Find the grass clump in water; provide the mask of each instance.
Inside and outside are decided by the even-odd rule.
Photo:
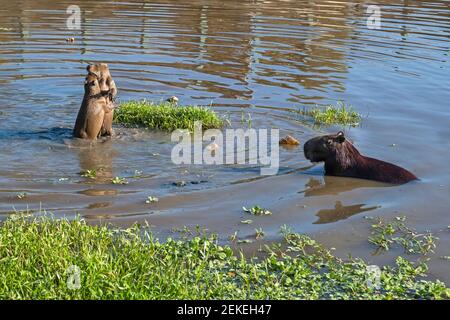
[[[406,254],[420,254],[425,255],[429,253],[433,253],[436,246],[436,240],[438,239],[429,232],[424,233],[420,233],[409,227],[405,223],[407,217],[397,217],[391,222],[383,220],[383,218],[377,217],[374,224],[372,224],[372,235],[369,239],[369,242],[377,246],[377,252],[389,250],[392,246],[397,245],[403,248]]]
[[[331,125],[336,124],[352,126],[358,126],[362,118],[360,114],[355,111],[351,105],[347,105],[343,102],[339,102],[337,106],[330,105],[323,108],[321,107],[317,107],[310,109],[304,109],[299,111],[299,113],[305,116],[308,116],[313,118],[315,124],[320,125]]]
[[[285,245],[275,245],[267,248],[266,256],[258,260],[235,256],[230,246],[219,245],[215,236],[203,235],[184,240],[169,239],[161,243],[144,229],[137,226],[125,230],[109,229],[104,226],[89,226],[82,220],[55,220],[44,217],[32,218],[18,216],[4,221],[0,228],[0,299],[420,299],[437,299],[449,297],[449,290],[441,281],[428,281],[421,279],[427,271],[425,264],[416,265],[401,257],[397,258],[396,267],[381,267],[380,286],[370,286],[366,263],[361,259],[342,260],[334,256],[315,241],[306,236],[288,232],[284,233]]]
[[[172,131],[178,129],[186,129],[194,131],[194,121],[201,121],[203,129],[221,128],[225,122],[214,111],[207,107],[197,106],[178,106],[172,103],[166,102],[155,104],[144,99],[143,101],[131,101],[121,104],[114,116],[116,122],[128,126],[140,126],[152,129],[156,129],[168,131]]]

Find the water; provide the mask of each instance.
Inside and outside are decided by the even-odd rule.
[[[143,2],[76,1],[82,10],[81,32],[66,29],[66,8],[73,3],[69,1],[0,1],[0,213],[3,218],[15,209],[49,210],[58,216],[80,214],[93,223],[104,221],[119,225],[148,221],[162,237],[175,227],[200,225],[218,233],[223,240],[237,229],[241,238],[252,237],[255,228],[263,227],[268,241],[279,240],[278,228],[285,223],[296,231],[310,234],[343,255],[363,256],[375,263],[389,262],[398,251],[372,257],[373,248],[367,242],[371,224],[363,216],[377,215],[389,218],[405,214],[411,226],[434,233],[441,239],[430,263],[432,276],[450,282],[449,262],[439,257],[449,254],[449,157],[450,78],[449,73],[450,3],[446,1],[378,1],[382,11],[381,30],[367,29],[367,6],[363,2],[317,1],[175,1]],[[116,127],[117,138],[91,146],[71,140],[71,132],[82,98],[85,67],[92,62],[107,62],[117,84],[121,101],[146,98],[157,101],[176,94],[182,104],[210,105],[222,115],[227,114],[239,125],[239,119],[249,113],[255,128],[280,128],[282,134],[291,134],[302,142],[318,134],[337,131],[340,127],[314,128],[290,111],[344,100],[365,116],[360,127],[345,130],[362,153],[401,165],[421,177],[420,181],[397,187],[387,187],[373,182],[323,176],[320,166],[310,167],[300,148],[290,150],[280,149],[280,175],[259,179],[259,168],[250,166],[175,166],[170,162],[171,143],[169,134]],[[267,206],[275,214],[255,219],[253,226],[242,225],[242,206]],[[78,172],[100,167],[97,179],[82,178]],[[116,176],[127,177],[129,185],[112,185],[109,180]],[[149,195],[161,198],[157,204],[149,205],[144,201]],[[173,181],[188,181],[184,188],[174,186]],[[17,199],[17,193],[27,193],[25,199]],[[75,37],[75,43],[66,43],[68,37]]]

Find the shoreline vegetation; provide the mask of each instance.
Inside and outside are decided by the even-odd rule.
[[[341,260],[308,236],[291,232],[287,227],[282,229],[284,243],[266,246],[264,257],[257,260],[234,254],[231,246],[218,244],[216,235],[200,234],[181,241],[169,237],[164,243],[154,238],[148,228],[136,225],[128,229],[116,229],[103,226],[91,226],[79,217],[73,220],[55,219],[48,216],[32,217],[16,214],[1,223],[0,232],[0,299],[7,299],[444,299],[450,297],[450,291],[443,282],[425,280],[427,269],[426,265],[413,263],[401,257],[397,257],[395,266],[381,266],[380,285],[370,286],[367,263],[360,259],[352,258]]]
[[[303,116],[311,117],[315,125],[335,125],[335,124],[354,127],[358,126],[362,120],[362,116],[354,110],[352,106],[340,101],[336,106],[330,105],[323,107],[316,107],[308,109],[304,108],[296,111],[298,113]]]
[[[148,129],[156,129],[166,131],[172,131],[178,129],[186,129],[190,131],[194,131],[194,121],[201,121],[203,130],[212,129],[218,129],[224,126],[224,120],[219,117],[217,113],[208,107],[198,106],[178,106],[177,104],[169,102],[162,102],[156,103],[145,100],[140,101],[129,101],[121,104],[119,108],[115,111],[114,118],[114,122],[127,126],[135,126],[144,127]]]

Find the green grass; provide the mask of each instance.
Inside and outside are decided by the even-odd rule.
[[[88,225],[82,220],[54,220],[47,217],[30,218],[18,215],[3,222],[0,228],[0,299],[268,299],[437,299],[449,297],[449,290],[441,281],[426,281],[422,279],[427,270],[424,264],[416,265],[399,256],[394,267],[382,267],[380,288],[368,286],[367,264],[361,259],[341,260],[307,236],[285,232],[285,244],[268,247],[265,258],[257,260],[235,255],[229,246],[218,244],[215,236],[200,235],[184,240],[167,239],[164,243],[154,239],[147,229],[136,226],[125,230],[120,230]],[[77,285],[77,277],[80,286],[71,287],[66,283]],[[75,270],[81,271],[78,278]]]
[[[162,102],[157,104],[143,100],[145,101],[131,101],[121,104],[114,116],[116,122],[128,126],[139,126],[151,129],[156,129],[168,131],[172,131],[176,129],[187,129],[193,131],[195,121],[201,121],[203,129],[221,128],[225,122],[214,111],[207,107],[193,106],[178,106],[174,104],[166,102]]]
[[[304,109],[299,111],[300,114],[311,117],[316,125],[331,125],[336,124],[352,126],[358,126],[362,118],[360,114],[355,111],[352,106],[346,104],[340,101],[336,107],[332,105],[324,107],[317,107],[310,109]]]

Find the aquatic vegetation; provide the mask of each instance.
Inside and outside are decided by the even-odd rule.
[[[232,242],[236,241],[237,240],[238,232],[239,231],[236,231],[227,238]]]
[[[262,228],[259,228],[255,229],[256,234],[255,235],[255,236],[257,240],[260,239],[264,238],[265,234],[265,233]]]
[[[159,199],[157,197],[149,196],[146,201],[147,204],[155,203],[159,201]]]
[[[97,170],[93,169],[91,169],[80,173],[81,176],[86,178],[90,178],[92,179],[96,178],[97,174]]]
[[[372,235],[369,239],[369,242],[377,246],[379,250],[389,250],[394,245],[398,245],[404,249],[405,253],[410,254],[420,254],[425,255],[435,250],[437,238],[430,233],[420,233],[405,225],[406,217],[397,217],[391,222],[386,222],[383,218],[377,217],[375,222],[372,226]]]
[[[250,113],[247,113],[247,120],[245,117],[245,113],[243,112],[241,112],[241,124],[246,124],[249,129],[253,128],[252,127],[252,118]]]
[[[243,211],[244,211],[253,215],[259,216],[260,215],[272,215],[272,212],[266,209],[256,205],[249,209],[245,208],[247,207],[242,207]]]
[[[32,217],[35,212],[32,210],[26,209],[28,210],[16,210],[8,215],[8,218],[13,219],[17,218]]]
[[[175,104],[167,102],[163,102],[156,104],[145,100],[143,101],[131,101],[123,103],[115,112],[114,117],[115,122],[128,126],[139,126],[151,129],[156,129],[168,131],[172,131],[176,129],[186,129],[190,131],[194,131],[194,121],[201,121],[203,129],[221,128],[225,122],[214,111],[207,107],[195,106],[178,106]]]
[[[337,106],[330,105],[325,107],[317,107],[309,109],[303,108],[305,109],[297,111],[302,115],[312,117],[316,125],[329,125],[336,124],[352,126],[358,126],[362,118],[362,116],[354,110],[352,106],[347,105],[343,102],[338,102]]]
[[[121,177],[116,177],[114,178],[110,181],[114,184],[120,184],[125,185],[123,184],[128,184],[128,182],[125,178]]]
[[[18,193],[17,196],[18,199],[22,199],[26,198],[27,194],[26,192],[20,192],[22,193]]]
[[[444,299],[450,297],[450,289],[441,281],[424,280],[427,271],[426,264],[414,264],[401,257],[397,257],[395,266],[381,267],[380,282],[372,286],[367,263],[360,259],[343,260],[334,256],[314,240],[304,235],[289,233],[284,234],[284,246],[266,247],[264,256],[257,259],[247,259],[242,255],[235,255],[230,246],[219,245],[215,235],[196,236],[184,241],[170,238],[163,242],[155,240],[147,227],[134,226],[128,229],[110,229],[104,226],[92,226],[79,219],[70,220],[54,220],[46,217],[34,218],[15,217],[3,221],[0,230],[0,299],[7,299]]]

